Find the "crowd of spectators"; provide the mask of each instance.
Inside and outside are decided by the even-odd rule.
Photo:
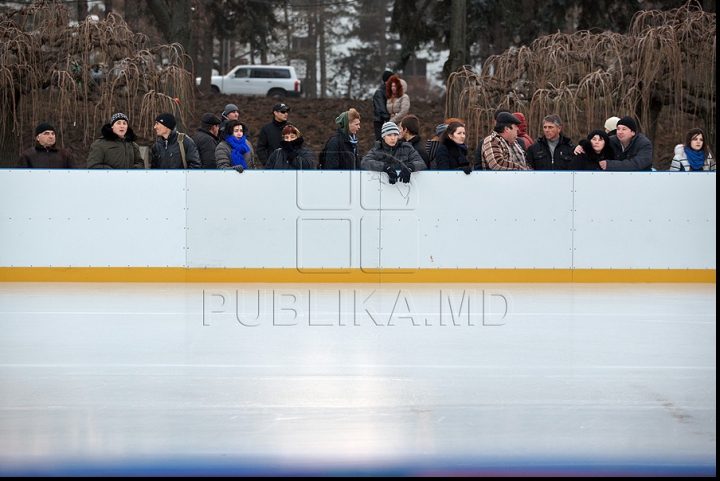
[[[387,70],[373,98],[373,122],[376,140],[364,156],[360,157],[357,134],[361,127],[361,115],[353,107],[339,114],[335,120],[337,128],[317,156],[303,145],[304,139],[299,127],[289,121],[290,107],[281,102],[273,106],[271,121],[261,127],[255,149],[249,138],[249,128],[236,105],[227,104],[219,117],[212,113],[203,113],[197,132],[191,137],[177,130],[176,118],[170,113],[161,113],[155,119],[153,127],[157,137],[151,149],[150,169],[233,169],[240,173],[248,169],[347,170],[363,169],[387,173],[389,183],[410,181],[411,173],[428,169],[458,171],[469,174],[474,170],[545,170],[652,171],[653,145],[638,129],[636,120],[629,116],[608,118],[602,128],[594,130],[576,144],[563,134],[563,121],[556,113],[544,116],[541,136],[534,140],[528,135],[527,120],[522,113],[499,110],[495,113],[493,130],[478,143],[472,165],[468,157],[466,124],[462,119],[450,118],[435,128],[436,136],[424,143],[420,135],[420,118],[411,114],[406,82]],[[100,137],[92,143],[87,161],[87,168],[123,169],[146,168],[128,115],[117,112],[100,129]],[[45,121],[35,128],[36,145],[21,154],[18,167],[75,169],[77,164],[72,154],[56,145],[54,127]],[[670,171],[716,171],[715,160],[702,129],[694,128],[688,132],[683,143],[676,145]]]

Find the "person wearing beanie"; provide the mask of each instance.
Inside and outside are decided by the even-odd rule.
[[[410,107],[410,100],[407,94],[407,83],[396,75],[392,75],[386,83],[386,107],[391,121],[399,125],[403,118],[409,113]]]
[[[483,170],[482,151],[482,147],[484,142],[492,136],[487,136],[479,141],[477,147],[475,151],[475,157],[474,170]],[[493,125],[497,125],[497,120],[499,115],[504,113],[512,115],[510,111],[506,109],[499,108],[494,112],[493,117]],[[522,140],[517,143],[524,151],[525,149],[524,143],[521,144]],[[519,126],[518,128],[518,134],[519,132]],[[517,116],[516,118],[520,120]]]
[[[437,151],[436,160],[438,170],[461,170],[466,174],[471,174],[472,168],[467,159],[467,148],[465,143],[466,133],[464,124],[457,122],[451,122],[443,133],[440,139],[440,144]]]
[[[237,172],[241,173],[248,168],[257,168],[253,149],[248,139],[249,135],[248,125],[238,120],[232,120],[227,123],[225,137],[218,144],[215,151],[215,157],[218,169],[227,169],[234,168]]]
[[[334,135],[328,141],[319,158],[319,169],[334,170],[355,170],[359,169],[360,165],[358,149],[358,140],[357,133],[359,132],[361,124],[361,119],[360,115],[356,109],[350,108],[349,110],[341,113],[334,121],[338,126]]]
[[[697,171],[716,171],[716,162],[712,153],[707,144],[705,134],[701,128],[692,128],[687,132],[684,143],[676,145],[674,151],[674,156],[671,162],[670,171],[684,171],[688,172]]]
[[[440,138],[445,130],[449,127],[447,122],[442,124],[437,125],[435,129],[435,136],[427,141],[425,148],[428,156],[429,162],[429,169],[436,169],[436,158],[437,150],[440,144]]]
[[[270,154],[279,148],[283,138],[282,132],[284,128],[288,123],[290,107],[283,103],[278,103],[273,106],[273,120],[262,127],[258,137],[257,149],[256,153],[260,163],[265,166],[269,158]]]
[[[382,76],[382,83],[373,95],[373,122],[375,133],[375,141],[381,141],[381,130],[384,123],[390,120],[390,115],[387,108],[386,82],[394,75],[393,72],[386,70]]]
[[[156,169],[181,169],[188,168],[192,169],[201,168],[200,158],[195,144],[191,138],[183,133],[178,133],[176,129],[176,119],[171,113],[162,113],[155,118],[154,129],[157,135],[156,143],[152,146],[151,168]]]
[[[67,169],[76,168],[77,166],[74,156],[66,150],[56,146],[56,133],[54,127],[46,122],[37,125],[35,129],[35,135],[36,143],[35,147],[27,150],[22,153],[17,163],[17,167],[24,168],[62,169]]]
[[[574,156],[570,164],[569,170],[601,170],[599,162],[614,158],[614,153],[610,145],[610,138],[607,133],[603,130],[598,129],[591,132],[586,138],[579,141],[579,145],[583,148],[583,152]]]
[[[145,168],[145,164],[136,141],[137,137],[129,125],[129,119],[124,113],[115,113],[111,118],[109,123],[105,124],[101,127],[101,137],[94,141],[90,148],[87,163],[87,168],[121,169]]]
[[[412,172],[418,172],[425,169],[425,163],[414,148],[410,145],[399,141],[400,132],[396,124],[392,122],[387,122],[382,125],[381,131],[382,141],[376,141],[368,153],[362,158],[361,165],[362,169],[386,173],[390,184],[394,184],[399,180],[404,183],[410,182]]]
[[[632,117],[626,116],[617,121],[617,131],[616,135],[610,137],[610,145],[614,154],[612,159],[598,161],[602,170],[615,171],[648,171],[652,170],[653,157],[653,145],[644,135],[638,132],[637,124]],[[580,145],[575,148],[575,156],[584,152],[584,148]]]
[[[400,122],[400,133],[402,141],[409,143],[418,153],[425,163],[426,169],[430,169],[430,160],[427,152],[425,148],[422,144],[422,140],[419,134],[420,128],[419,119],[414,115],[408,115]]]
[[[283,170],[305,170],[314,169],[315,165],[314,155],[311,150],[303,147],[304,140],[298,128],[291,124],[287,124],[283,129],[282,133],[283,137],[280,148],[277,149],[271,154],[265,167],[266,169]]]
[[[568,170],[574,154],[573,152],[575,147],[571,139],[562,135],[562,122],[559,116],[554,114],[546,116],[543,120],[543,136],[538,138],[537,140],[530,148],[526,149],[526,155],[527,163],[535,170]]]
[[[525,153],[516,141],[518,131],[517,127],[520,123],[519,119],[508,112],[500,112],[496,117],[496,122],[493,128],[493,132],[483,140],[479,148],[481,155],[479,156],[480,164],[477,163],[478,158],[476,156],[476,161],[475,170],[532,170],[525,158]]]
[[[652,169],[653,155],[653,144],[642,134],[637,132],[638,128],[634,119],[628,116],[620,119],[617,123],[617,131],[616,135],[610,138],[610,144],[615,154],[613,160],[601,161],[600,165],[603,170],[614,171],[649,171]]]
[[[518,126],[518,138],[517,140],[521,147],[527,152],[528,148],[534,143],[531,137],[527,133],[527,125],[526,118],[522,112],[511,113],[522,122]]]
[[[219,127],[219,131],[218,136],[220,139],[224,139],[226,135],[226,131],[225,133],[227,123],[232,120],[239,120],[239,111],[238,107],[234,104],[227,104],[223,110],[222,114],[222,118]]]
[[[219,140],[219,125],[221,121],[217,116],[211,113],[204,113],[201,118],[201,124],[197,132],[192,138],[197,148],[201,163],[201,168],[206,169],[212,169],[217,168],[215,156],[215,151]]]
[[[609,137],[615,135],[616,135],[617,122],[621,119],[618,117],[613,116],[613,117],[608,118],[605,122],[604,127],[605,132],[607,133]]]

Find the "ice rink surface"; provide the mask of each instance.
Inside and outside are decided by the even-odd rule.
[[[329,285],[0,283],[0,474],[646,474],[716,474],[716,284],[667,284]]]

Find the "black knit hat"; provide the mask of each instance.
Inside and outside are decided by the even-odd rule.
[[[626,116],[622,118],[617,122],[617,126],[623,125],[634,132],[637,132],[637,125],[634,119],[629,116]]]
[[[172,114],[168,113],[163,113],[158,115],[154,122],[160,123],[170,129],[174,129],[176,125],[176,119]]]
[[[121,113],[115,113],[111,118],[110,124],[112,128],[112,126],[116,121],[121,120],[125,120],[129,125],[129,120],[127,116],[125,114]]]
[[[50,124],[46,122],[43,122],[38,125],[35,130],[35,135],[36,137],[42,133],[49,130],[55,132],[55,131],[54,127]]]
[[[388,79],[395,74],[391,71],[387,70],[383,73],[382,78],[383,82],[387,82]]]

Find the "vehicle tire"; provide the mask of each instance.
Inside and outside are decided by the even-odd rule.
[[[214,94],[218,94],[220,93],[220,89],[216,85],[212,85],[211,88],[211,92]]]
[[[270,97],[277,98],[281,98],[286,96],[286,92],[284,89],[278,88],[273,88],[268,92],[267,96]]]

